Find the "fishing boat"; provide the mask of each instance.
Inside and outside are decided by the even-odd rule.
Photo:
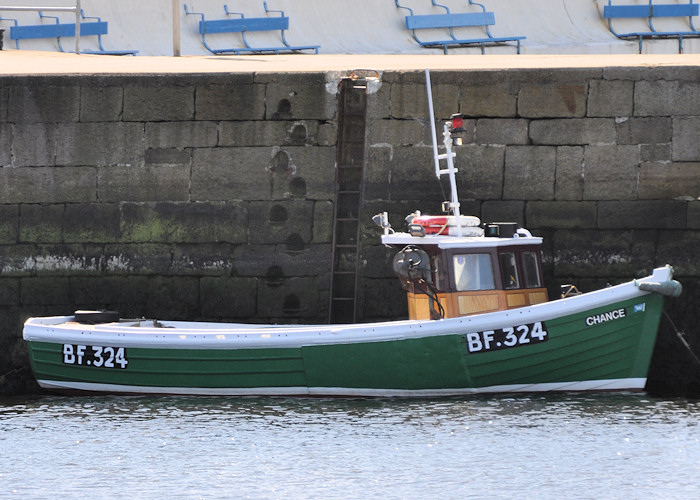
[[[382,243],[396,250],[393,266],[408,300],[408,319],[384,322],[335,325],[266,325],[126,319],[111,311],[78,311],[68,316],[27,319],[24,328],[32,369],[41,387],[60,392],[250,396],[432,397],[482,393],[564,391],[643,390],[654,348],[665,296],[677,297],[682,291],[669,265],[655,269],[648,276],[583,294],[574,289],[550,301],[544,281],[540,238],[512,222],[482,223],[477,217],[461,215],[455,180],[453,134],[460,132],[463,117],[455,115],[443,124],[444,153],[438,151],[432,105],[429,98],[436,175],[450,177],[451,199],[443,204],[446,214],[432,216],[415,212],[406,218],[406,231],[394,231],[385,212],[373,218],[383,230]]]

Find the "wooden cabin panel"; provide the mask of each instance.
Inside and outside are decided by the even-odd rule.
[[[430,309],[428,297],[424,294],[407,293],[409,319],[430,319]],[[445,310],[445,318],[454,316],[450,313],[449,306],[449,302],[445,294],[438,294],[438,299]],[[435,309],[438,310],[437,304]]]
[[[443,307],[446,318],[470,315],[528,306],[548,301],[546,289],[536,289],[522,290],[508,291],[496,290],[477,292],[438,294],[438,299]],[[415,294],[407,292],[409,319],[430,319],[429,300],[425,294],[419,293]]]
[[[457,311],[460,316],[486,312],[496,311],[502,309],[502,300],[503,292],[491,292],[487,293],[457,294]]]
[[[530,305],[532,305],[547,302],[548,300],[548,295],[546,289],[536,289],[538,290],[533,290],[529,292],[529,301]]]
[[[509,309],[513,308],[522,307],[528,304],[529,297],[527,292],[520,290],[521,291],[507,293],[506,298],[507,306]]]

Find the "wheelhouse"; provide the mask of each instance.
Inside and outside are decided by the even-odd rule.
[[[542,238],[533,237],[529,232],[508,223],[512,230],[495,236],[473,236],[461,237],[446,235],[425,235],[406,233],[392,233],[383,236],[383,243],[400,249],[394,260],[394,269],[407,293],[409,315],[410,319],[448,318],[511,309],[546,302],[548,298],[543,278],[541,251]]]

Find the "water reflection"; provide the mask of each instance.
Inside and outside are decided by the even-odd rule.
[[[364,498],[374,496],[397,498],[424,496],[432,498],[511,498],[524,495],[548,498],[574,494],[579,498],[611,498],[661,496],[665,498],[686,498],[696,493],[700,466],[700,445],[696,431],[700,402],[679,399],[663,400],[637,394],[557,394],[425,400],[160,397],[44,397],[35,399],[0,401],[0,448],[15,451],[0,455],[0,495],[16,494],[37,498],[71,497],[87,494],[97,498],[116,495],[146,498],[280,498]]]

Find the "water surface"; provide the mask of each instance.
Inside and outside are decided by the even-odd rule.
[[[657,399],[637,394],[558,394],[414,400],[146,397],[54,397],[0,401],[0,498],[205,498],[486,498],[646,498],[700,498],[700,438],[698,424],[700,401]]]

